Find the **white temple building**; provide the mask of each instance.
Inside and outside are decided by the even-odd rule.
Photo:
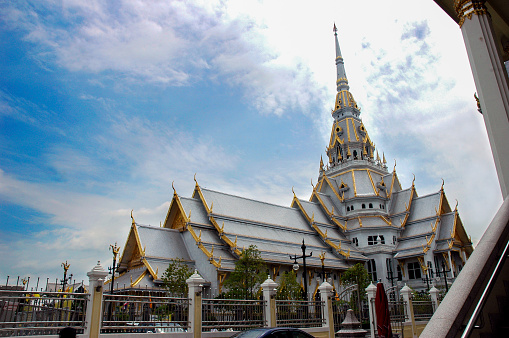
[[[361,113],[350,90],[336,31],[334,27],[336,49],[337,93],[332,118],[330,140],[326,150],[327,161],[320,160],[317,183],[308,199],[301,199],[294,194],[291,206],[282,206],[206,189],[196,182],[195,188],[190,197],[184,197],[175,191],[164,223],[159,226],[147,226],[136,223],[134,217],[120,261],[119,277],[115,278],[115,288],[160,287],[162,275],[172,258],[181,258],[199,272],[207,282],[205,286],[213,294],[221,293],[223,282],[244,248],[255,245],[269,268],[271,278],[277,281],[282,272],[290,270],[294,262],[288,256],[300,253],[303,240],[306,246],[306,253],[314,252],[312,256],[306,259],[309,296],[313,295],[321,281],[317,277],[324,266],[328,280],[336,290],[340,289],[339,277],[342,272],[360,261],[365,265],[373,280],[379,280],[389,287],[400,281],[416,289],[426,289],[428,280],[436,277],[437,268],[447,270],[447,278],[452,281],[465,264],[473,249],[456,207],[451,208],[442,185],[432,194],[419,196],[414,185],[403,188],[398,179],[395,165],[388,168],[383,152],[381,157],[362,122]],[[304,284],[303,269],[298,269],[298,280]]]

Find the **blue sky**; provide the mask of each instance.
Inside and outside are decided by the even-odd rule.
[[[477,242],[502,201],[482,117],[477,111],[473,95],[475,90],[459,27],[431,1],[421,2],[417,11],[413,2],[393,1],[389,4],[376,1],[324,1],[312,6],[303,1],[113,1],[21,1],[0,3],[0,229],[0,283],[8,276],[57,277],[63,272],[59,264],[67,260],[75,277],[82,280],[98,260],[110,265],[109,244],[124,245],[129,230],[131,209],[138,223],[157,225],[164,219],[172,194],[172,181],[179,194],[190,197],[194,186],[193,174],[204,187],[289,206],[293,187],[300,198],[309,198],[312,180],[316,183],[319,161],[328,142],[335,91],[334,41],[331,27],[335,21],[351,90],[362,109],[362,118],[379,151],[384,153],[391,165],[397,158],[397,171],[404,188],[410,185],[414,173],[419,195],[438,191],[443,179],[450,204],[458,200],[460,213],[469,234]]]

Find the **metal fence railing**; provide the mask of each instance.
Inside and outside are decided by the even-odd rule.
[[[63,327],[74,327],[78,333],[83,333],[85,328],[85,319],[87,302],[89,295],[85,293],[31,291],[17,290],[0,290],[0,336],[54,335],[58,333]]]
[[[413,308],[414,312],[414,316],[415,320],[428,320],[432,317],[434,312],[433,309],[433,304],[431,300],[431,299],[427,300],[423,300],[415,301],[417,300],[412,301]]]
[[[256,327],[261,327],[265,326],[264,307],[265,302],[261,300],[220,299],[202,299],[202,331],[226,331],[241,331]]]
[[[276,320],[277,326],[298,327],[320,327],[324,322],[324,309],[325,303],[321,301],[309,301],[287,300],[276,300]]]
[[[167,296],[144,294],[146,295],[127,295],[103,294],[103,307],[102,326],[101,333],[142,333],[149,332],[156,333],[179,332],[187,331],[189,326],[188,321],[189,306],[190,302],[188,298],[171,297]]]
[[[391,323],[392,332],[399,335],[399,337],[403,337],[403,324],[407,319],[405,312],[406,301],[400,300],[398,301],[388,301]]]

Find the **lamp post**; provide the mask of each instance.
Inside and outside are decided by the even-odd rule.
[[[67,280],[67,272],[70,266],[70,265],[66,260],[66,262],[61,264],[64,270],[64,274],[62,282],[62,292],[65,292],[65,288]]]
[[[296,271],[300,268],[297,262],[297,259],[303,259],[303,266],[304,272],[303,270],[304,276],[304,298],[306,301],[308,296],[307,289],[307,275],[306,258],[312,256],[312,252],[308,255],[306,255],[305,250],[306,252],[306,247],[303,239],[301,247],[302,251],[302,256],[293,255],[295,256],[290,255],[290,259],[293,259],[294,261],[293,269]]]
[[[319,257],[321,261],[321,273],[318,274],[322,276],[320,276],[322,280],[322,283],[326,281],[326,275],[324,267],[325,252],[322,252],[319,256]]]
[[[445,286],[446,292],[447,294],[448,290],[447,277],[446,273],[450,272],[450,269],[448,270],[445,269],[445,263],[446,262],[442,261],[442,270],[441,272],[438,266],[436,272],[437,273],[437,277],[436,279],[438,283],[440,280],[440,273],[443,273]]]
[[[392,259],[389,259],[389,261],[387,275],[386,279],[390,281],[391,283],[391,289],[395,288],[394,287],[394,280],[398,280],[398,276],[395,277],[394,275],[393,268],[393,263]],[[391,293],[392,300],[396,300],[400,298],[397,297],[398,293],[396,292],[392,292],[394,293]],[[397,287],[395,291],[399,291]]]
[[[113,265],[109,269],[112,274],[111,285],[110,292],[113,296],[114,288],[114,283],[115,273],[118,268],[116,261],[119,251],[120,247],[118,247],[116,242],[115,241],[115,245],[110,245],[110,249],[112,250],[113,254]],[[111,322],[112,310],[112,303],[110,303],[108,313],[108,318]]]
[[[427,286],[427,290],[431,289],[430,288],[429,282],[431,281],[431,282],[433,281],[432,278],[429,278],[429,268],[427,268],[425,269],[426,277],[421,279],[423,280],[421,281],[426,282]]]

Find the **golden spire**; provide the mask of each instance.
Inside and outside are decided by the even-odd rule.
[[[320,164],[320,171],[321,171],[325,170],[323,169],[324,163],[323,162],[323,158],[321,155]]]
[[[387,163],[384,153],[383,154],[383,164],[386,164]]]

